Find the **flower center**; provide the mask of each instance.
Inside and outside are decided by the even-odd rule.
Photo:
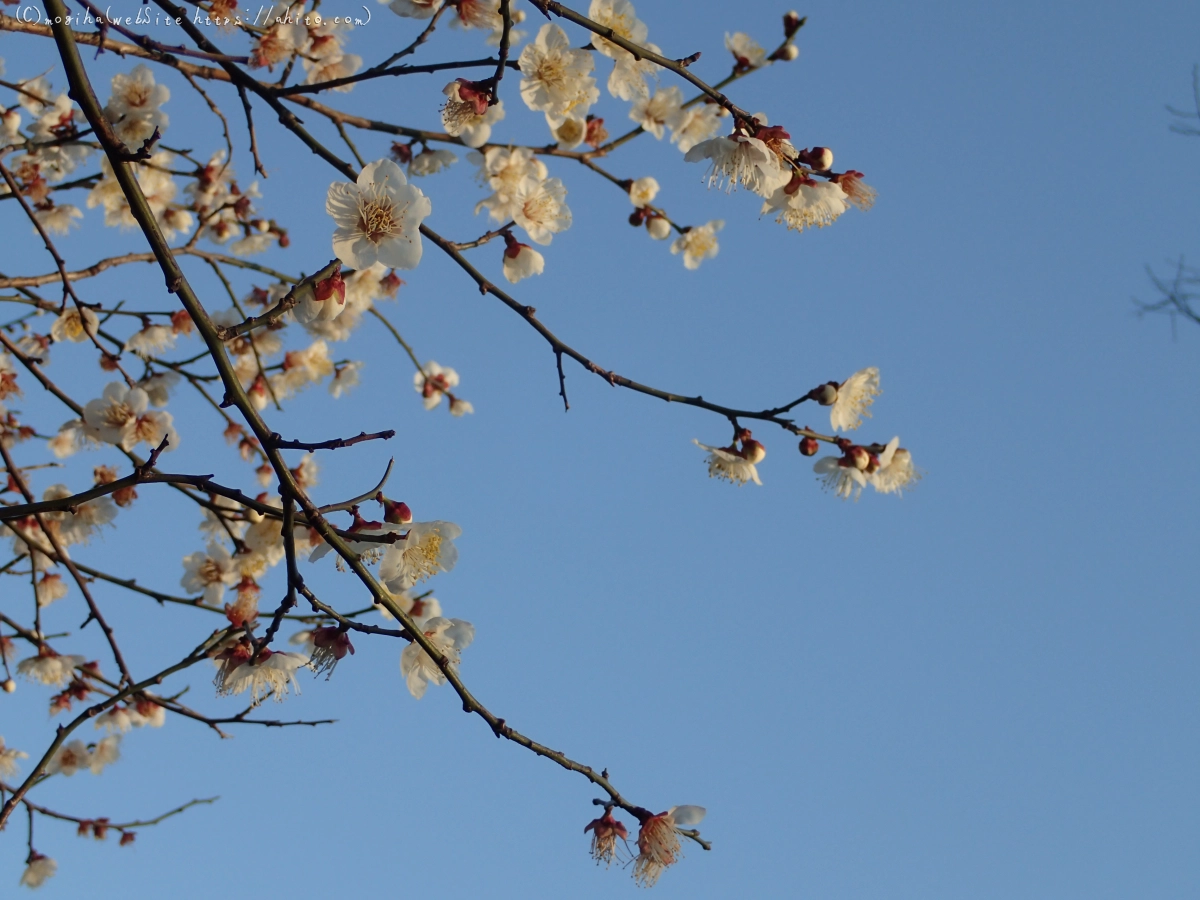
[[[359,229],[373,244],[378,244],[387,238],[397,236],[400,232],[403,219],[403,212],[407,204],[398,211],[393,203],[383,198],[364,198],[360,203]]]

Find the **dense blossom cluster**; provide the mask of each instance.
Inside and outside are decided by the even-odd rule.
[[[467,693],[458,675],[476,627],[446,614],[425,583],[456,568],[461,527],[443,519],[415,520],[408,506],[383,495],[386,479],[357,498],[318,507],[309,494],[322,478],[317,453],[394,435],[395,431],[309,444],[281,439],[265,420],[315,384],[340,399],[363,379],[364,363],[339,351],[364,326],[383,328],[403,351],[421,407],[460,418],[474,412],[455,369],[418,355],[383,311],[428,249],[445,251],[479,286],[517,310],[551,342],[565,404],[564,356],[620,386],[714,411],[734,426],[728,446],[701,444],[710,478],[757,486],[768,448],[742,423],[751,418],[799,437],[806,458],[824,443],[839,450],[813,466],[823,487],[842,498],[906,492],[921,476],[897,437],[884,445],[850,441],[881,389],[875,367],[820,385],[786,406],[760,411],[730,409],[645,387],[610,373],[549,334],[535,313],[496,287],[544,274],[574,221],[565,174],[572,165],[597,173],[620,191],[619,212],[692,270],[717,257],[724,218],[682,225],[662,207],[663,185],[652,175],[622,178],[604,168],[618,146],[647,133],[678,161],[702,165],[701,186],[758,195],[760,212],[797,231],[831,225],[851,207],[866,210],[876,196],[857,170],[834,171],[831,149],[798,147],[785,127],[738,107],[719,89],[765,66],[796,59],[800,16],[785,14],[783,42],[771,53],[744,32],[725,35],[727,78],[687,98],[678,77],[697,59],[664,58],[630,0],[592,0],[584,18],[549,20],[528,35],[515,0],[390,0],[388,26],[419,30],[408,47],[372,68],[350,49],[354,28],[302,1],[277,10],[260,26],[187,34],[196,48],[165,48],[150,37],[119,47],[139,59],[112,76],[105,99],[81,89],[81,72],[61,45],[71,91],[54,89],[54,72],[0,84],[13,101],[0,107],[0,200],[44,244],[58,271],[42,277],[0,279],[23,314],[0,326],[0,440],[8,482],[0,493],[0,530],[14,557],[0,572],[26,582],[21,603],[0,603],[0,660],[5,694],[18,690],[16,677],[49,694],[48,709],[63,725],[23,781],[19,761],[30,757],[0,741],[0,828],[22,802],[29,813],[70,821],[99,839],[114,827],[127,845],[135,827],[47,812],[26,797],[45,778],[100,772],[119,761],[122,740],[140,740],[174,713],[209,724],[306,724],[257,719],[262,704],[299,694],[303,674],[330,679],[369,633],[401,638],[398,680],[419,700],[431,685],[451,685],[467,710],[485,716],[498,737],[518,738]],[[235,89],[251,135],[250,160],[262,175],[249,94],[269,102],[283,124],[338,172],[310,211],[334,258],[317,270],[290,276],[249,258],[291,244],[287,229],[258,210],[259,182],[237,179],[228,120],[198,79]],[[428,41],[440,20],[500,48],[490,78],[453,77],[412,126],[382,123],[339,112],[309,99],[315,93],[352,91]],[[128,520],[121,515],[159,481],[196,507],[197,531],[179,560],[182,597],[109,572],[92,543]],[[697,841],[704,808],[684,805],[657,814],[630,804],[593,773],[612,800],[586,828],[596,862],[627,861],[638,885],[649,887],[682,856],[682,839]],[[208,623],[196,650],[147,680],[130,669],[98,601],[119,589],[194,611]],[[425,222],[447,201],[433,178],[461,157],[476,170],[475,212],[490,229],[476,240],[448,241]],[[201,475],[164,475],[159,458],[187,442],[212,440],[218,431],[247,470],[240,489]],[[70,274],[54,242],[90,222],[137,235],[137,250]],[[80,284],[105,270],[155,257],[170,287],[150,300],[112,301]],[[190,87],[220,119],[225,142],[193,152],[162,143]],[[242,711],[217,719],[155,685],[202,662],[212,674],[215,698],[238,698]],[[112,663],[73,652],[76,633],[51,634],[41,620],[77,606],[103,634]],[[359,165],[344,160],[304,129],[285,102],[334,124]],[[102,374],[76,399],[56,382],[70,355],[96,358]],[[341,579],[367,606],[352,612],[313,593],[317,574]],[[34,849],[32,827],[21,884],[34,889],[56,874],[57,862]],[[202,304],[167,258],[207,267],[217,280]],[[803,402],[829,407],[832,434],[824,435],[783,416]],[[365,162],[346,127],[388,134],[388,155]],[[406,374],[374,383],[416,410]],[[531,114],[544,141],[511,143],[518,120]],[[9,451],[42,446],[49,464],[15,464]],[[36,385],[55,410],[15,408]],[[202,403],[211,420],[182,415],[181,392]],[[463,254],[489,252],[494,276],[481,272]],[[102,460],[79,479],[77,455],[87,450]],[[219,19],[238,4],[215,0],[207,11]],[[88,720],[99,733],[90,743],[75,731]],[[133,38],[120,24],[97,41]],[[585,768],[551,751],[541,753],[578,772]],[[639,823],[633,846],[622,812]],[[61,283],[58,301],[35,289]],[[615,121],[631,122],[625,135],[609,136]],[[479,67],[478,60],[431,70]]]

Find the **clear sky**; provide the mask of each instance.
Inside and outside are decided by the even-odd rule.
[[[418,519],[447,518],[463,526],[459,567],[431,583],[447,612],[477,626],[461,672],[482,701],[518,729],[610,774],[626,796],[651,808],[703,804],[712,853],[696,848],[654,888],[660,897],[1193,898],[1200,894],[1196,546],[1200,482],[1185,461],[1200,442],[1200,328],[1135,317],[1133,299],[1153,297],[1144,267],[1200,251],[1200,141],[1170,134],[1165,104],[1188,105],[1200,15],[1197,5],[814,3],[797,59],[738,83],[732,98],[786,126],[798,146],[826,145],[880,191],[877,207],[799,236],[758,215],[753,197],[707,190],[674,147],[644,137],[606,163],[620,177],[656,176],[662,205],[681,222],[726,219],[719,256],[694,272],[627,223],[628,199],[567,159],[549,165],[566,182],[575,225],[546,249],[546,273],[513,291],[563,338],[614,371],[656,386],[753,409],[778,404],[870,364],[881,368],[883,389],[863,438],[901,437],[927,475],[912,494],[845,503],[821,492],[792,438],[764,427],[763,488],[711,482],[692,440],[727,441],[724,419],[621,391],[568,364],[571,412],[563,413],[551,354],[538,336],[431,247],[388,312],[422,356],[456,368],[476,415],[459,420],[420,409],[410,365],[387,336],[362,329],[344,352],[366,362],[363,386],[339,403],[314,390],[268,420],[281,433],[310,440],[395,427],[398,438],[326,455],[317,499],[327,503],[367,489],[394,455],[389,493],[410,503]],[[398,674],[399,643],[356,639],[358,654],[269,714],[340,720],[313,730],[242,729],[228,742],[187,720],[129,734],[118,766],[39,787],[39,801],[71,811],[129,819],[217,793],[222,799],[141,834],[134,849],[76,839],[71,827],[38,823],[38,847],[61,863],[43,897],[267,896],[614,897],[637,890],[627,872],[595,870],[585,849],[594,792],[583,779],[495,738],[442,687],[414,702]],[[268,169],[261,208],[292,229],[293,246],[262,259],[287,271],[313,270],[331,254],[324,196],[333,175],[258,111]],[[147,487],[120,530],[75,555],[167,590],[177,589],[183,555],[202,548],[194,511]],[[783,6],[702,2],[638,3],[652,39],[672,58],[703,50],[696,72],[715,81],[729,69],[722,34],[741,29],[773,47]],[[216,622],[98,587],[137,670],[168,662]],[[251,484],[212,416],[183,393],[173,404],[184,442],[167,467]],[[443,76],[417,76],[357,89],[337,103],[406,124],[435,128]],[[466,241],[487,227],[470,210],[482,194],[466,161],[424,182],[439,232]],[[50,739],[45,690],[25,683],[0,701],[0,735],[33,754]],[[171,80],[169,144],[208,153],[220,142],[184,84]],[[94,299],[163,304],[162,280],[148,268],[86,283]],[[0,270],[49,271],[52,263],[7,203]],[[380,8],[351,45],[371,63],[408,39],[416,27]],[[61,246],[74,265],[124,248],[136,238],[100,232],[96,213]],[[0,45],[11,78],[50,67],[52,44],[7,36]],[[354,582],[326,565],[305,570],[318,592],[346,609],[365,605]],[[62,352],[57,375],[82,397],[98,393],[102,373]],[[0,840],[0,884],[15,885],[25,850],[22,821]],[[511,81],[499,140],[536,135]],[[233,711],[200,673],[172,683],[203,709]],[[479,40],[441,29],[420,58],[478,53]],[[51,607],[49,629],[75,629],[82,619],[77,597]],[[59,478],[81,488],[108,450],[79,458]],[[30,392],[26,407],[48,431],[66,417]],[[220,308],[219,285],[190,267],[207,303]],[[367,160],[385,155],[388,141],[368,134],[358,142]],[[108,55],[93,66],[97,82],[130,66]],[[244,144],[236,97],[221,95],[240,147]],[[619,124],[627,105],[605,97],[598,112]],[[827,429],[825,411],[804,407],[798,421]],[[498,247],[475,253],[499,277]]]

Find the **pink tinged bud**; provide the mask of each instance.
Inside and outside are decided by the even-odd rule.
[[[740,455],[749,462],[756,464],[764,459],[766,455],[765,447],[758,440],[746,439],[742,441],[742,447]]]
[[[808,396],[823,406],[831,406],[836,402],[838,394],[838,383],[830,382],[813,389]]]
[[[795,11],[793,10],[786,13],[783,18],[784,33],[786,38],[790,38],[806,23],[806,17],[802,17]]]
[[[328,278],[315,284],[315,296],[317,301],[323,301],[335,297],[339,305],[345,305],[346,286],[338,269]]]
[[[406,503],[392,501],[380,494],[376,498],[384,508],[384,521],[391,524],[409,524],[414,520],[410,509]]]
[[[485,88],[481,89],[481,84],[462,78],[456,79],[459,86],[458,92],[460,100],[472,103],[476,115],[482,116],[486,113],[491,99],[491,92]]]
[[[520,254],[522,248],[527,248],[529,245],[518,242],[511,233],[505,232],[504,236],[506,248],[504,252],[505,256],[511,259],[516,259]]]
[[[811,437],[804,437],[799,443],[799,450],[802,455],[810,457],[816,454],[819,448],[819,444],[817,440]]]
[[[831,149],[824,147],[815,147],[798,152],[797,159],[802,163],[815,171],[827,171],[832,167],[834,158]]]
[[[866,470],[870,464],[871,455],[865,448],[855,445],[848,448],[845,453],[844,461],[849,466],[862,470]]]

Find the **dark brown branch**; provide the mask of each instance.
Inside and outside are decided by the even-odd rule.
[[[272,445],[279,449],[294,449],[311,451],[340,449],[367,441],[379,439],[388,440],[394,437],[396,433],[393,429],[370,434],[363,432],[356,436],[343,439],[335,439],[312,443],[293,440],[284,440],[276,432],[271,435]]]

